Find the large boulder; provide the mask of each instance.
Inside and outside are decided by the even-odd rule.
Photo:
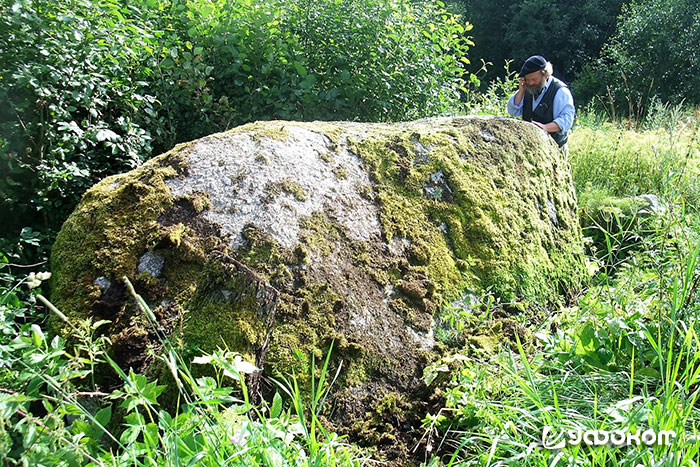
[[[297,355],[320,357],[334,340],[334,366],[343,361],[330,419],[346,432],[360,434],[371,441],[392,443],[402,424],[389,421],[383,427],[374,407],[401,406],[404,414],[420,398],[422,369],[436,357],[435,318],[441,308],[470,294],[488,290],[504,302],[552,303],[578,289],[584,277],[581,236],[568,163],[548,136],[531,124],[511,119],[454,117],[388,124],[271,121],[254,123],[179,146],[128,173],[106,178],[88,191],[61,230],[52,252],[52,301],[69,316],[89,316],[110,320],[111,351],[119,363],[144,371],[158,372],[151,350],[158,351],[158,342],[127,294],[121,276],[128,276],[151,306],[172,339],[189,358],[227,345],[268,371],[308,373],[308,365]]]

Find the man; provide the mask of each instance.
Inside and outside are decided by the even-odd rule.
[[[516,117],[522,116],[524,120],[530,121],[550,134],[565,154],[568,154],[568,133],[573,123],[575,112],[573,98],[567,85],[552,75],[553,70],[552,65],[543,56],[535,55],[526,60],[519,73],[520,82],[518,91],[509,99],[507,107],[508,113]]]

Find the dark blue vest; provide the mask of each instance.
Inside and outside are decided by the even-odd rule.
[[[554,120],[553,109],[553,103],[557,91],[566,85],[560,81],[552,77],[552,81],[537,107],[533,110],[533,95],[528,92],[525,93],[523,105],[523,119],[527,121],[534,121],[545,124],[552,122]],[[567,143],[568,139],[568,133],[560,132],[554,133],[549,133],[560,147]]]

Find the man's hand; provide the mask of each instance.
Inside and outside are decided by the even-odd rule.
[[[556,122],[552,122],[545,124],[538,122],[534,121],[530,122],[532,123],[548,133],[555,133],[561,130],[559,126]]]
[[[521,77],[519,80],[519,87],[517,92],[514,97],[514,105],[519,106],[521,102],[526,91],[525,77]]]
[[[519,87],[518,92],[523,93],[526,91],[526,84],[524,76],[519,79]]]

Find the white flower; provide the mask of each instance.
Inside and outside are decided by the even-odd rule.
[[[48,280],[51,276],[51,274],[52,273],[44,271],[46,272],[41,272],[36,275],[37,279],[41,280],[39,281],[44,281]]]
[[[242,359],[241,355],[236,355],[234,359],[234,365],[237,371],[241,373],[251,374],[259,370],[255,365]]]
[[[193,364],[209,364],[214,359],[210,356],[203,355],[205,356],[199,356],[194,358],[192,361]]]
[[[33,272],[27,276],[26,280],[26,284],[29,289],[33,289],[39,287],[43,281],[50,279],[51,273],[49,272],[41,272],[37,274]]]

